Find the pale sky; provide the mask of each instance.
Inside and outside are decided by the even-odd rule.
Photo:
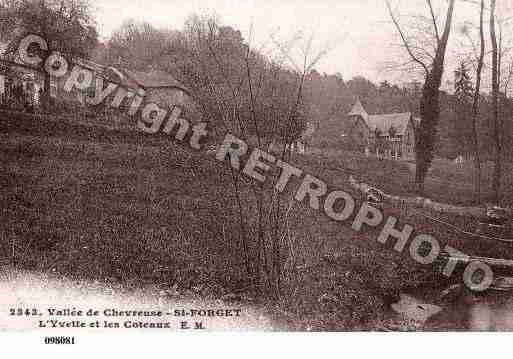
[[[208,13],[215,11],[225,25],[231,25],[241,30],[246,40],[253,23],[254,45],[269,44],[270,34],[275,33],[282,40],[290,39],[299,29],[308,34],[313,32],[317,50],[328,46],[331,50],[316,67],[318,71],[330,74],[340,72],[346,80],[358,75],[362,75],[374,81],[389,80],[395,83],[400,83],[407,80],[406,76],[383,72],[383,63],[389,61],[399,61],[407,59],[406,53],[396,46],[399,42],[397,35],[390,21],[384,0],[184,0],[93,0],[97,10],[97,19],[100,33],[103,38],[107,38],[125,19],[145,20],[160,28],[181,29],[188,15],[195,13]],[[457,33],[463,21],[471,19],[476,23],[478,7],[458,1],[456,9],[453,35]],[[401,15],[414,14],[428,14],[425,0],[393,0],[393,4],[400,4],[398,8]],[[439,6],[445,4],[445,0],[434,0],[435,11],[440,10]],[[511,8],[513,0],[502,0],[504,4]],[[448,56],[449,64],[454,56],[451,52]],[[451,39],[456,42],[457,34]]]

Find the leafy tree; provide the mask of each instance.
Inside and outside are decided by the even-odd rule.
[[[139,71],[149,71],[154,67],[173,36],[177,36],[175,32],[161,30],[156,28],[148,22],[139,22],[132,20],[127,20],[115,31],[107,43],[104,49],[101,50],[96,59],[100,62],[115,65]]]
[[[471,79],[468,68],[465,61],[461,61],[458,68],[455,72],[455,94],[458,101],[462,103],[467,104],[471,101],[473,92],[473,88]]]
[[[386,81],[382,81],[379,85],[379,88],[380,92],[385,92],[390,90],[391,86],[389,82],[385,80]]]
[[[355,94],[360,98],[365,99],[371,97],[376,94],[377,90],[376,86],[370,81],[364,77],[360,76],[356,76],[347,82],[347,86],[350,91]]]
[[[457,145],[457,153],[468,153],[470,149],[470,144],[471,134],[470,132],[471,108],[473,100],[473,87],[468,68],[465,61],[461,61],[456,71],[454,72],[455,78],[454,92],[456,104],[455,108],[456,112],[456,116],[454,126],[455,133],[453,135],[453,140]]]
[[[0,32],[1,40],[10,42],[6,52],[11,53],[15,52],[21,39],[28,34],[36,34],[42,37],[48,42],[49,52],[58,51],[71,57],[89,58],[92,50],[98,45],[98,35],[92,13],[92,7],[88,0],[0,0]],[[50,99],[50,76],[46,73],[44,83],[43,104],[48,110]]]

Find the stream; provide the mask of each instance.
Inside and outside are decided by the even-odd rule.
[[[513,331],[513,292],[490,291],[486,293],[477,295],[470,293],[465,293],[454,302],[447,305],[438,313],[428,320],[425,327],[426,330],[442,330],[495,331]]]
[[[489,290],[483,293],[475,293],[460,287],[445,291],[424,289],[410,291],[402,294],[398,302],[391,305],[392,312],[397,316],[416,322],[418,330],[425,331],[513,331],[513,291]]]

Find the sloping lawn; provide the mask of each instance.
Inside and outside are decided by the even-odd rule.
[[[0,231],[0,262],[24,269],[142,286],[149,283],[168,288],[176,284],[181,288],[198,290],[205,295],[218,295],[242,291],[249,286],[244,274],[236,221],[235,203],[226,167],[199,153],[190,152],[162,138],[141,138],[130,133],[111,132],[95,127],[54,125],[54,133],[41,123],[11,119],[0,124],[1,198],[3,204]],[[348,224],[336,223],[318,212],[296,203],[290,217],[290,241],[292,252],[286,264],[292,274],[285,294],[278,303],[262,303],[290,329],[370,329],[384,317],[388,303],[396,298],[402,288],[436,283],[442,285],[448,281],[439,275],[439,265],[418,266],[406,254],[400,254],[376,242],[379,228],[356,234]],[[385,190],[407,191],[402,181],[408,176],[408,168],[389,161],[367,161],[347,155],[339,158],[316,156],[295,157],[293,162],[310,173],[340,188],[350,191],[347,180],[350,173],[360,174],[362,180],[382,184]],[[425,227],[445,241],[455,240],[458,236],[423,223]],[[252,198],[248,189],[243,189],[243,201],[251,209]],[[422,223],[421,218],[403,218],[410,223]]]

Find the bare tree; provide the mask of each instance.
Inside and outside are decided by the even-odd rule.
[[[477,60],[475,87],[472,106],[472,132],[474,153],[475,181],[475,190],[476,202],[480,204],[481,198],[481,164],[478,133],[477,128],[477,123],[479,115],[479,105],[481,84],[482,72],[484,63],[485,51],[484,21],[484,0],[481,0],[480,9],[479,35],[480,41],[480,51]]]
[[[403,45],[411,59],[422,68],[424,75],[424,82],[420,104],[420,112],[421,122],[416,134],[416,167],[415,182],[419,191],[422,191],[426,175],[431,165],[434,155],[434,148],[440,111],[439,102],[439,91],[444,70],[445,55],[450,34],[455,4],[455,0],[449,0],[444,25],[441,33],[431,0],[426,0],[426,4],[430,15],[434,54],[427,54],[421,57],[420,53],[426,53],[427,49],[423,46],[418,46],[412,42],[403,30],[396,15],[395,15],[389,0],[385,0],[390,16],[401,38]]]
[[[505,34],[505,25],[513,19],[512,17],[501,17],[496,13],[501,13],[502,8],[497,8],[496,0],[491,1],[490,28],[490,36],[492,40],[492,98],[494,129],[495,155],[494,162],[493,187],[495,204],[500,205],[501,199],[501,192],[503,169],[503,153],[505,146],[505,141],[506,135],[504,125],[504,119],[507,115],[504,111],[508,106],[508,90],[513,74],[513,59],[510,54],[513,48],[510,37],[508,44]],[[504,1],[500,4],[504,5]]]
[[[499,102],[498,104],[500,87],[499,66],[499,50],[496,29],[496,18],[495,14],[496,6],[496,0],[491,0],[490,7],[490,26],[489,24],[492,49],[492,109],[494,125],[495,156],[494,163],[494,167],[493,184],[492,182],[495,203],[499,205],[500,199],[501,173],[502,172],[501,163],[501,155],[502,151],[501,140],[501,120],[499,114]]]
[[[204,119],[216,129],[216,136],[223,136],[228,132],[243,140],[247,145],[269,152],[277,159],[287,163],[291,155],[291,144],[298,139],[305,127],[308,105],[305,101],[303,91],[306,77],[323,53],[309,59],[311,39],[307,39],[302,64],[298,66],[291,55],[291,47],[297,47],[297,39],[285,44],[272,37],[271,42],[277,49],[278,56],[272,59],[262,55],[262,51],[253,46],[251,32],[248,39],[244,39],[239,31],[227,26],[221,26],[215,17],[191,17],[182,35],[173,41],[164,58],[159,62],[164,65],[162,69],[170,73],[188,88],[195,102],[201,109]],[[276,299],[287,297],[284,293],[285,265],[289,260],[293,250],[288,223],[291,214],[292,198],[262,183],[246,181],[242,172],[231,168],[230,177],[234,195],[235,209],[233,215],[238,221],[238,238],[246,275],[260,294]]]

